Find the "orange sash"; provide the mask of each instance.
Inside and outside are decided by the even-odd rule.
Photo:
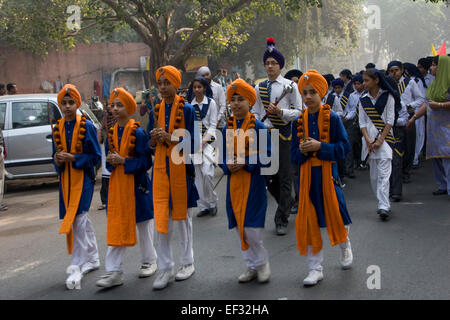
[[[133,246],[137,243],[136,230],[136,212],[135,191],[134,174],[125,174],[125,165],[117,165],[111,174],[109,184],[107,214],[107,244],[110,246]],[[118,123],[114,124],[112,137],[113,143],[113,149],[123,157],[130,158],[129,151],[131,145],[136,143],[132,136],[138,126],[134,119],[130,119],[124,128],[119,151],[118,136]]]
[[[251,182],[251,174],[247,171],[243,169],[230,175],[230,197],[233,210],[241,240],[241,249],[245,251],[248,250],[249,246],[245,239],[244,232],[245,215],[246,211]],[[239,139],[242,141],[245,132],[251,124],[252,114],[248,112],[239,132]],[[234,155],[237,156],[238,152],[237,148],[238,146],[238,137],[234,134],[233,144],[234,142]],[[235,117],[233,117],[233,128],[227,128],[236,131],[237,129],[237,122]],[[244,157],[246,156],[241,154],[240,157]],[[227,140],[232,138],[230,135]],[[242,152],[243,150],[238,150]]]
[[[176,145],[171,143],[167,146],[159,142],[156,147],[153,169],[153,200],[155,224],[158,232],[164,234],[168,234],[170,208],[169,203],[170,195],[172,195],[172,220],[185,220],[187,217],[187,207],[188,203],[186,175],[186,163],[176,164],[171,160],[171,154]],[[181,97],[177,95],[172,105],[168,133],[172,134],[175,128],[185,128],[184,112],[184,102]],[[165,101],[163,100],[159,106],[158,124],[160,128],[165,128]],[[166,157],[169,157],[169,168],[170,180],[166,171]]]
[[[307,255],[307,246],[312,244],[312,253],[316,254],[322,250],[322,239],[315,208],[310,198],[311,174],[311,167],[320,164],[322,167],[322,185],[325,220],[331,245],[334,246],[340,243],[346,242],[348,234],[342,219],[332,177],[332,165],[333,161],[326,161],[311,157],[301,166],[298,212],[296,220],[296,225],[297,247],[301,255]],[[320,136],[322,142],[330,143],[330,117],[331,111],[329,105],[324,105],[320,108],[318,120]],[[309,133],[308,122],[308,109],[305,110],[303,122],[303,131],[307,137]]]
[[[84,174],[84,170],[74,169],[72,163],[67,162],[65,165],[64,171],[61,175],[61,186],[64,202],[66,212],[59,231],[59,234],[66,234],[66,238],[68,253],[72,255],[73,247],[73,233],[72,226],[77,213],[83,189]],[[82,153],[82,145],[78,144],[78,137],[80,133],[84,137],[86,128],[80,128],[80,124],[82,119],[81,115],[77,114],[76,118],[76,122],[72,136],[72,140],[70,152],[72,154],[78,154]],[[68,152],[67,147],[67,142],[65,132],[65,117],[59,120],[58,127],[54,128],[59,131],[59,135],[61,139],[62,152]],[[77,149],[77,143],[79,148]]]

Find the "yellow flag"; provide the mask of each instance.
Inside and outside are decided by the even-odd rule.
[[[431,45],[432,47],[432,54],[433,56],[437,56],[437,53],[433,44]]]

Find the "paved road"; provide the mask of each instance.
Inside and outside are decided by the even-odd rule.
[[[239,240],[235,231],[228,230],[225,212],[225,179],[217,186],[220,198],[218,217],[194,218],[194,249],[196,264],[196,274],[187,281],[174,283],[164,290],[158,292],[152,291],[153,278],[141,279],[137,277],[140,258],[139,247],[128,248],[124,261],[125,285],[113,289],[101,290],[95,286],[95,282],[102,273],[102,269],[89,274],[83,279],[82,290],[66,291],[64,283],[66,276],[64,272],[71,259],[66,253],[64,236],[58,234],[59,225],[57,184],[47,179],[45,184],[19,183],[11,184],[5,198],[10,210],[0,213],[0,299],[221,299],[262,299],[433,299],[449,299],[450,223],[449,199],[445,196],[435,197],[430,194],[434,187],[431,165],[428,161],[425,166],[414,172],[413,183],[404,186],[404,202],[393,203],[393,215],[390,221],[381,223],[376,214],[376,200],[370,188],[367,171],[359,171],[356,180],[349,180],[345,192],[348,208],[353,221],[350,233],[354,255],[354,267],[343,272],[338,265],[339,248],[330,246],[326,236],[324,240],[325,259],[324,264],[324,281],[312,288],[304,288],[301,283],[308,271],[305,259],[297,253],[294,229],[295,216],[291,216],[288,236],[280,237],[275,235],[273,221],[275,209],[274,200],[270,197],[263,242],[270,255],[272,277],[270,283],[262,285],[257,283],[239,284],[236,277],[246,269],[239,250]],[[104,211],[97,211],[100,185],[98,181],[90,213],[95,227],[102,263],[106,249],[106,219]],[[380,270],[380,289],[368,289],[367,283],[374,283],[370,265]],[[174,253],[176,258],[179,251],[177,247]],[[222,172],[217,171],[216,180]]]

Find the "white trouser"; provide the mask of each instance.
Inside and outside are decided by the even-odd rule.
[[[258,228],[244,227],[244,237],[249,245],[249,249],[245,250],[241,250],[243,258],[247,265],[248,269],[256,269],[264,265],[268,262],[268,251],[264,248],[262,236],[264,228]],[[240,236],[238,228],[236,227],[237,234],[240,241]]]
[[[150,219],[136,224],[138,231],[138,239],[140,247],[141,257],[141,263],[155,263],[157,259],[156,251],[153,244],[154,224],[154,219]],[[122,271],[122,266],[123,256],[126,250],[127,246],[121,246],[117,247],[113,246],[108,246],[105,260],[105,264],[106,272]]]
[[[421,152],[424,145],[425,137],[425,119],[426,118],[422,117],[415,121],[416,131],[416,138],[415,153],[414,158],[413,165],[418,165],[420,152]]]
[[[214,165],[208,161],[203,160],[202,164],[195,165],[195,184],[197,188],[199,196],[199,200],[197,202],[200,211],[207,209],[211,209],[217,206],[218,197],[214,189]]]
[[[323,249],[319,252],[316,254],[312,254],[312,246],[307,246],[307,261],[310,271],[314,270],[321,271],[322,273],[323,269],[322,265],[323,259]],[[339,244],[339,245],[342,249],[347,248],[348,245],[350,245],[350,241],[349,237],[347,237],[347,241],[343,243]],[[348,226],[345,226],[347,230],[348,234],[350,229],[350,228],[349,224]]]
[[[75,265],[81,268],[85,263],[90,262],[95,263],[99,261],[99,257],[97,243],[93,226],[89,217],[88,212],[83,212],[76,216],[72,226],[73,234],[73,249],[71,265]]]
[[[370,171],[370,176],[371,186],[373,191],[377,197],[378,201],[378,209],[381,209],[389,211],[390,209],[389,193],[390,183],[390,179],[392,168],[392,159],[369,159]]]
[[[157,232],[157,243],[158,265],[158,269],[166,271],[173,270],[175,264],[173,258],[171,244],[171,240],[173,232],[173,226],[174,224],[178,225],[181,248],[181,257],[180,261],[181,265],[189,265],[194,263],[193,244],[192,214],[192,208],[188,208],[187,213],[187,217],[185,220],[177,221],[172,221],[171,216],[171,212],[170,210],[169,219],[168,233],[167,235]]]

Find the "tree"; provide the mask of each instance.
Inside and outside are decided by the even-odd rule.
[[[413,2],[409,0],[369,0],[368,4],[374,4],[380,7],[381,11],[381,30],[369,30],[369,39],[374,55],[374,61],[379,61],[379,55],[382,54],[389,60],[395,59],[399,60],[416,62],[421,57],[431,55],[431,44],[441,45],[443,41],[448,40],[448,31],[450,28],[450,9],[443,4],[431,3],[422,0]]]
[[[294,57],[298,56],[305,60],[308,56],[308,61],[313,62],[317,55],[331,55],[344,54],[357,47],[363,21],[362,17],[363,11],[362,0],[339,1],[333,0],[322,0],[322,7],[311,7],[306,5],[294,14],[284,10],[278,15],[260,15],[253,20],[251,24],[246,26],[246,30],[249,34],[249,40],[240,45],[238,50],[229,49],[222,54],[221,59],[225,58],[243,71],[248,61],[254,67],[257,77],[264,74],[262,63],[262,55],[265,48],[265,39],[270,36],[276,39],[276,46],[283,52],[288,64],[292,63]]]

